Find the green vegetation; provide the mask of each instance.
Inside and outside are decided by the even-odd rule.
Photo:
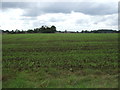
[[[3,37],[3,62],[2,60],[3,68],[3,88],[117,88],[118,86],[118,34],[114,33],[114,34],[81,34],[73,33],[75,34],[64,34],[61,33],[57,34],[4,34]]]

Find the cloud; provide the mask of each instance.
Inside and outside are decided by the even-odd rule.
[[[48,13],[43,15],[37,16],[37,20],[34,21],[33,24],[35,27],[39,27],[43,25],[49,25],[47,26],[61,22],[63,22],[68,18],[66,18],[68,15],[61,13]]]
[[[9,30],[22,29],[27,29],[32,27],[33,29],[31,22],[33,21],[29,20],[29,21],[25,19],[22,18],[29,18],[27,17],[21,17],[21,15],[22,15],[24,11],[21,9],[7,9],[7,11],[2,12],[4,11],[0,11],[0,24],[1,28],[7,30],[5,29]]]
[[[27,17],[24,16],[19,18],[21,20],[36,20],[38,18],[36,17]]]
[[[3,29],[10,29],[8,30],[17,29],[31,29],[35,28],[40,27],[43,25],[49,25],[47,26],[54,25],[57,27],[57,30],[61,30],[61,31],[65,30],[72,31],[79,31],[87,29],[87,30],[100,29],[104,28],[117,29],[117,19],[118,21],[117,12],[117,8],[118,6],[116,2],[110,3],[112,2],[3,2],[2,5],[3,8],[1,12],[0,10],[0,21],[1,19],[0,25],[1,25]]]
[[[105,15],[117,13],[118,4],[115,2],[3,2],[2,5],[3,9],[14,8],[20,8],[25,10],[25,13],[23,13],[23,16],[29,16],[34,17],[38,16],[42,14],[49,13],[71,13],[71,11],[78,12],[90,15]]]
[[[43,25],[49,25],[47,26],[54,25],[56,26],[58,30],[62,30],[62,31],[66,29],[66,30],[73,31],[79,31],[87,29],[87,30],[100,29],[104,28],[107,29],[117,29],[117,14],[108,15],[104,15],[101,17],[100,15],[98,16],[99,15],[95,16],[87,15],[82,13],[76,12],[72,12],[68,14],[58,13],[60,14],[52,13],[48,14],[40,15],[34,23],[33,21],[33,23],[35,27],[39,27]],[[55,18],[59,20],[51,21],[52,17],[56,17],[58,18]]]
[[[2,2],[2,10],[8,9],[12,9],[21,8],[22,9],[29,8],[29,7],[31,3],[27,2]]]

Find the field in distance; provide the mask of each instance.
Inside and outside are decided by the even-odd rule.
[[[76,33],[73,34],[67,33],[68,34],[62,33],[58,34],[5,34],[1,37],[3,37],[3,58],[2,62],[3,68],[3,88],[117,88],[118,86],[118,34],[114,33],[108,34],[96,34],[92,33],[88,34],[86,33],[82,34]]]

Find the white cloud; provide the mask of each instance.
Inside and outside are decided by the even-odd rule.
[[[25,20],[21,20],[21,15],[22,15],[24,11],[21,9],[8,9],[7,11],[3,11],[3,13],[1,10],[0,15],[0,23],[1,29],[7,30],[5,29],[9,30],[22,29],[27,29],[32,26],[30,25],[33,24]]]
[[[116,2],[120,1],[120,0],[1,0],[4,2]]]
[[[0,11],[0,24],[1,28],[5,30],[7,29],[11,30],[20,29],[20,30],[22,29],[26,30],[27,29],[32,29],[37,27],[41,27],[43,25],[55,25],[57,28],[57,30],[61,30],[62,31],[66,30],[71,31],[79,31],[84,30],[103,29],[103,28],[108,29],[116,29],[118,28],[117,23],[118,18],[117,13],[107,14],[99,14],[93,15],[95,14],[93,12],[88,10],[88,13],[93,13],[93,14],[87,14],[83,12],[79,12],[71,11],[70,13],[58,12],[49,12],[49,14],[46,10],[46,13],[36,15],[33,17],[29,16],[25,16],[22,14],[26,13],[25,9],[15,8],[11,9],[7,8],[7,10]],[[40,8],[44,8],[44,4],[43,6]],[[99,11],[102,8],[98,8]],[[114,11],[114,7],[113,9],[110,11]],[[32,12],[28,13],[30,14],[34,13]],[[96,12],[96,7],[94,12]],[[38,2],[38,6],[40,6],[39,4]],[[36,10],[34,7],[34,11]],[[92,0],[94,1],[96,0]],[[45,5],[47,5],[46,3]],[[94,7],[93,5],[92,7]],[[107,8],[106,10],[108,10]],[[56,9],[57,11],[57,8]]]
[[[32,23],[37,27],[39,27],[41,25],[46,25],[51,26],[49,25],[54,25],[56,26],[58,30],[62,30],[63,32],[63,30],[76,31],[80,31],[86,29],[90,30],[95,29],[101,29],[103,28],[108,29],[106,28],[111,29],[117,29],[117,14],[110,15],[106,15],[100,16],[101,15],[96,16],[86,15],[82,13],[76,12],[71,12],[70,14],[58,13],[45,14],[37,17],[39,18],[34,22]],[[52,19],[56,19],[54,21],[50,20]]]

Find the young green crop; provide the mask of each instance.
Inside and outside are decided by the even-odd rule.
[[[62,33],[64,34],[59,33],[61,34],[9,34],[3,35],[3,87],[6,88],[23,88],[27,87],[31,88],[52,87],[57,88],[62,87],[75,88],[92,88],[97,87],[97,88],[101,87],[102,88],[108,87],[110,88],[119,86],[117,81],[118,77],[118,34],[91,34],[93,33],[87,34],[66,34]]]

